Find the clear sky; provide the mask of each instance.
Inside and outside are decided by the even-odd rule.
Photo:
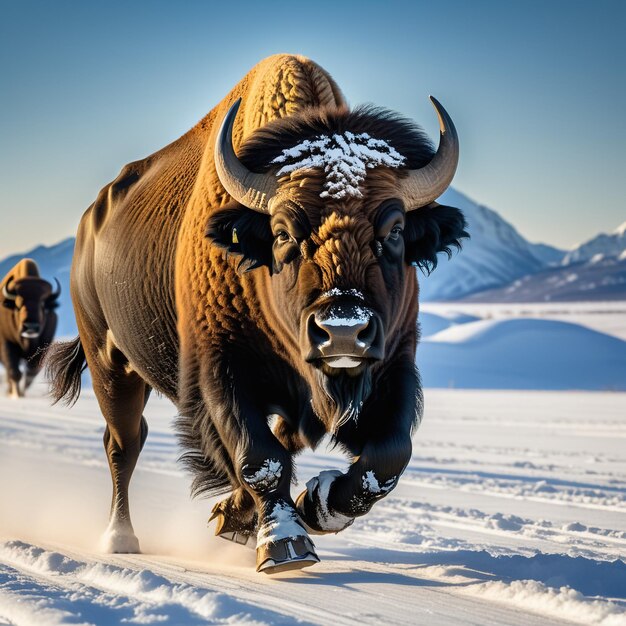
[[[528,238],[568,248],[602,231],[610,231],[626,220],[625,182],[626,178],[626,2],[621,0],[461,1],[448,0],[271,2],[158,1],[116,2],[0,0],[0,257],[74,234],[79,218],[103,185],[115,177],[125,163],[148,155],[186,132],[259,60],[278,51],[306,54],[331,72],[351,103],[374,102],[417,120],[436,139],[437,127],[427,94],[437,95],[455,120],[461,140],[461,162],[453,186],[500,213]]]

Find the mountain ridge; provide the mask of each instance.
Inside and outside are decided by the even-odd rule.
[[[562,265],[569,265],[574,263],[590,261],[595,257],[600,254],[605,258],[610,257],[618,258],[626,252],[626,221],[610,233],[601,233],[582,243],[566,253],[561,261]]]

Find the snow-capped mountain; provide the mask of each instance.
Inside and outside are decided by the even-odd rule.
[[[626,259],[626,221],[610,234],[600,234],[570,251],[566,253],[561,262],[564,265],[569,265],[574,263],[585,262],[593,260],[598,261],[602,258],[609,258]]]
[[[502,218],[494,211],[476,203],[458,191],[449,188],[438,202],[460,208],[465,214],[471,239],[464,241],[462,253],[453,255],[452,261],[447,261],[443,255],[438,266],[429,278],[420,276],[421,299],[433,301],[438,300],[454,300],[475,292],[505,285],[525,275],[534,273],[560,261],[564,253],[556,248],[543,244],[532,244],[522,237],[513,226]]]
[[[603,301],[626,300],[626,257],[621,260],[614,258],[599,258],[583,263],[577,263],[555,268],[551,268],[519,278],[505,286],[483,291],[468,296],[462,299],[474,302],[545,302]]]
[[[603,301],[626,300],[626,222],[610,234],[601,234],[582,244],[565,254],[560,263],[516,279],[506,285],[470,294],[462,299],[479,302],[528,302],[573,301]]]

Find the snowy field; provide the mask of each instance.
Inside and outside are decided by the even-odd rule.
[[[96,548],[105,526],[110,495],[109,474],[101,442],[103,424],[93,395],[87,390],[74,409],[51,408],[45,396],[16,401],[0,398],[0,488],[3,495],[0,516],[0,624],[44,626],[51,624],[330,624],[334,625],[375,624],[626,624],[626,393],[427,390],[425,419],[415,438],[414,456],[397,489],[342,534],[315,539],[322,562],[310,569],[270,577],[254,572],[254,551],[215,538],[206,524],[212,501],[188,499],[189,479],[176,464],[178,452],[170,424],[175,410],[165,399],[151,399],[146,412],[151,430],[131,487],[134,522],[144,552],[140,555],[101,555]],[[322,448],[299,457],[299,478],[302,483],[322,469],[346,467],[344,459]]]

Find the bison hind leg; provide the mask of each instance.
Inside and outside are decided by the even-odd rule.
[[[234,490],[229,497],[219,502],[213,507],[209,522],[216,520],[215,536],[254,548],[254,540],[257,530],[258,517],[254,500],[247,491],[240,487]]]
[[[138,457],[147,437],[148,427],[145,418],[141,416],[139,436],[135,439],[126,439],[124,449],[120,446],[116,438],[111,435],[111,430],[109,426],[105,429],[104,443],[108,458],[113,482],[113,494],[109,524],[101,538],[100,547],[103,552],[110,553],[140,553],[139,542],[135,534],[130,517],[128,494],[129,482]],[[145,396],[146,400],[149,393],[146,388]]]
[[[124,523],[117,519],[113,518],[100,539],[100,550],[105,553],[112,554],[134,554],[140,552],[139,542],[131,525]]]
[[[20,387],[19,382],[13,379],[9,379],[8,384],[8,397],[12,399],[18,399],[22,397],[23,393]]]

